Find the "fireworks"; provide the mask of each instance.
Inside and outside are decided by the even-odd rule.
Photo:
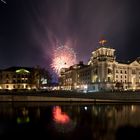
[[[59,47],[55,50],[54,51],[52,63],[52,65],[51,65],[54,71],[58,74],[60,74],[60,73],[61,68],[67,68],[74,64],[76,64],[76,55],[73,49],[67,46],[61,46]]]

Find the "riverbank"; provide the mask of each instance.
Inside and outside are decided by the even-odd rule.
[[[127,103],[131,102],[135,102],[140,103],[140,91],[135,91],[135,92],[130,91],[122,92],[114,91],[116,92],[105,92],[87,93],[81,93],[66,91],[53,91],[49,92],[4,92],[0,93],[0,101],[10,101],[10,102],[14,101],[14,102],[18,101],[18,102],[22,101],[26,102],[30,101],[45,102],[109,102],[107,103],[116,102],[123,103],[123,102]]]

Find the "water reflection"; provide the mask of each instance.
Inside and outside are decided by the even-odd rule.
[[[57,106],[53,108],[53,113],[54,121],[57,123],[64,124],[68,124],[70,121],[70,117],[68,116],[69,115],[64,112],[62,112],[62,110],[60,106]]]
[[[62,111],[62,107],[58,106],[54,106],[56,107],[53,107],[53,116],[54,124],[53,122],[54,127],[56,130],[57,131],[63,133],[67,133],[73,131],[76,125],[76,120],[72,119],[69,114],[71,114],[67,111],[68,110],[64,108],[63,110],[66,110],[67,112]]]
[[[0,137],[4,137],[10,136],[14,138],[19,138],[19,135],[23,137],[39,138],[43,137],[53,139],[64,139],[68,140],[73,139],[82,139],[105,140],[111,140],[128,139],[133,138],[137,135],[140,139],[139,132],[140,134],[140,105],[138,104],[128,105],[118,104],[112,105],[114,104],[95,104],[91,105],[65,104],[59,104],[37,103],[0,103]]]
[[[28,108],[27,110],[24,106],[23,108],[19,108],[19,110],[17,112],[17,122],[18,124],[25,123],[29,123],[30,121],[30,119],[28,115]]]

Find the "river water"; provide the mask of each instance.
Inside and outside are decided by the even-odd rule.
[[[76,103],[55,103],[51,102],[51,103],[44,102],[40,103],[36,102],[2,102],[0,105],[0,139],[5,139],[10,137],[12,139],[21,139],[21,138],[25,139],[29,138],[34,139],[43,139],[47,140],[49,139],[56,140],[54,139],[61,140],[103,140],[113,140],[136,139],[140,139],[140,105],[138,104],[90,104],[86,103],[82,104]]]

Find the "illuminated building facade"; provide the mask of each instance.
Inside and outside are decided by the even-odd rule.
[[[115,53],[115,49],[108,47],[104,45],[105,41],[100,41],[101,46],[96,49],[96,50],[92,52],[92,55],[87,65],[81,64],[80,63],[71,67],[67,69],[62,69],[60,79],[60,85],[62,89],[67,90],[75,90],[90,91],[113,90],[117,89],[122,90],[139,90],[140,88],[140,57],[135,60],[131,62],[125,63],[117,62],[116,59]]]
[[[13,90],[13,89],[17,90],[18,88],[18,90],[25,89],[39,89],[40,87],[40,79],[39,70],[36,68],[19,67],[11,67],[0,71],[0,89],[9,90]]]

